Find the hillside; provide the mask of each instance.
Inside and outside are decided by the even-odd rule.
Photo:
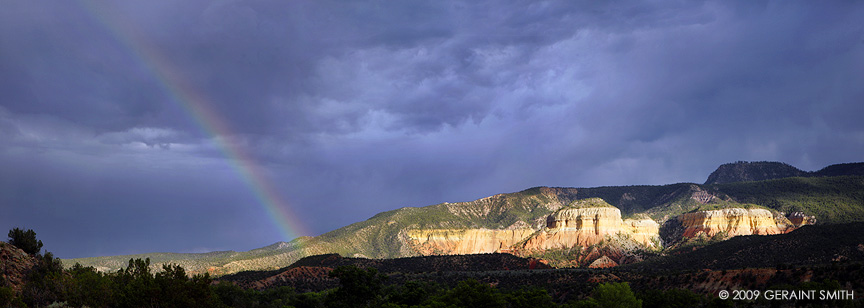
[[[828,166],[813,173],[814,175],[819,176],[836,176],[859,175],[864,175],[864,163],[846,163],[842,164],[837,164]]]
[[[808,173],[785,163],[777,162],[748,162],[740,161],[735,163],[723,164],[710,174],[705,184],[718,184],[738,182],[755,181],[792,177],[806,176]]]
[[[780,162],[753,162],[739,161],[739,162],[724,164],[720,166],[713,172],[709,176],[704,185],[769,180],[796,177],[825,177],[829,176],[864,175],[864,163],[855,163],[835,164],[814,172],[803,171],[790,165]]]
[[[419,255],[405,245],[405,230],[442,228],[457,229],[476,228],[503,229],[518,223],[542,224],[551,212],[575,200],[575,189],[546,188],[537,188],[515,193],[497,195],[469,202],[445,203],[418,208],[408,207],[380,213],[366,220],[311,238],[301,238],[288,243],[277,243],[267,247],[246,252],[221,252],[202,254],[180,254],[164,253],[73,259],[63,261],[68,267],[76,262],[103,270],[112,271],[126,265],[129,259],[150,257],[155,267],[164,262],[177,263],[193,273],[206,271],[216,275],[232,273],[252,269],[276,269],[287,266],[302,257],[330,253],[336,253],[346,256],[377,258],[400,257]]]
[[[864,176],[836,176],[834,177],[788,178],[763,181],[722,184],[706,186],[706,189],[714,193],[728,195],[737,202],[758,204],[775,210],[788,213],[799,212],[815,216],[819,222],[828,224],[852,222],[864,220]]]
[[[19,293],[24,285],[27,274],[38,262],[35,258],[17,247],[5,242],[0,242],[0,271],[0,287],[8,287]]]
[[[208,272],[216,276],[248,270],[277,270],[307,256],[334,253],[347,257],[378,258],[394,258],[441,254],[510,252],[526,256],[557,258],[568,255],[564,261],[581,260],[574,265],[582,266],[607,254],[618,262],[635,262],[640,259],[625,252],[659,249],[658,245],[650,244],[657,228],[685,213],[731,208],[761,208],[767,210],[762,223],[779,223],[775,226],[723,226],[736,220],[715,221],[687,232],[683,229],[670,234],[718,234],[735,227],[735,234],[759,234],[765,230],[791,230],[799,224],[789,222],[789,218],[806,218],[795,220],[825,224],[864,221],[864,176],[823,176],[819,177],[797,177],[760,181],[705,185],[682,183],[657,186],[618,186],[587,188],[561,188],[537,187],[513,193],[500,194],[468,202],[444,203],[422,207],[407,207],[380,213],[370,218],[315,237],[304,237],[245,252],[224,251],[201,254],[184,254],[162,253],[63,260],[67,267],[77,263],[111,272],[126,265],[129,259],[150,257],[156,269],[163,263],[177,263],[192,273]],[[550,219],[559,216],[572,220],[575,226],[581,226],[580,214],[602,212],[608,217],[592,222],[597,228],[592,235],[569,227],[558,231]],[[859,164],[826,166],[824,174],[843,174],[856,171]],[[622,237],[612,236],[625,228],[634,234]],[[588,248],[597,244],[616,246]]]
[[[540,263],[506,254],[455,255],[384,259],[345,258],[335,254],[321,255],[304,258],[288,267],[273,271],[252,271],[223,276],[220,280],[233,282],[245,287],[259,289],[287,286],[304,291],[321,291],[338,286],[338,280],[327,275],[333,268],[347,265],[375,269],[388,277],[388,283],[399,284],[409,280],[452,284],[456,281],[472,278],[497,285],[501,288],[518,289],[525,285],[538,286],[562,295],[585,287],[587,281],[592,283],[621,280],[630,281],[634,288],[659,289],[672,287],[694,290],[704,294],[713,294],[722,289],[758,288],[763,289],[779,283],[795,284],[826,279],[837,280],[859,291],[863,284],[859,279],[864,259],[864,223],[855,223],[804,227],[789,233],[767,236],[742,236],[708,245],[700,249],[666,256],[658,256],[640,263],[602,270],[568,269],[549,270]]]
[[[696,250],[654,259],[631,265],[634,268],[656,270],[714,269],[756,268],[774,267],[782,264],[788,266],[808,266],[818,264],[827,264],[839,261],[864,261],[864,222],[842,224],[806,226],[786,234],[760,236],[756,235],[740,236],[712,244]]]
[[[534,259],[517,257],[510,254],[496,254],[483,254],[440,256],[427,256],[387,259],[345,258],[337,254],[329,254],[306,257],[285,268],[271,271],[247,271],[220,277],[220,281],[230,281],[247,288],[263,289],[281,286],[289,286],[305,291],[321,290],[334,287],[339,284],[337,279],[327,276],[332,269],[342,266],[355,266],[363,268],[374,268],[382,273],[403,273],[462,272],[486,272],[535,269],[549,269],[552,268]]]

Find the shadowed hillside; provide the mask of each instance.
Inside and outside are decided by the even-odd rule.
[[[535,259],[518,257],[510,254],[499,254],[486,254],[439,256],[428,256],[388,259],[344,258],[336,254],[329,254],[307,257],[299,260],[288,267],[271,271],[247,271],[220,277],[219,280],[233,282],[243,287],[261,289],[283,286],[289,286],[299,290],[312,291],[322,290],[338,286],[338,281],[328,275],[331,270],[343,266],[354,266],[362,268],[373,268],[382,273],[416,273],[467,272],[487,272],[538,269],[549,269],[552,268]]]
[[[748,162],[740,161],[735,163],[723,164],[710,174],[705,184],[719,184],[736,182],[757,181],[781,178],[804,176],[808,173],[785,163],[777,162]]]
[[[864,262],[864,222],[857,223],[806,226],[786,234],[762,236],[758,235],[740,236],[712,244],[695,250],[658,258],[627,266],[634,268],[652,270],[719,269],[752,268],[774,267],[779,265],[794,266],[807,266],[817,264],[827,264],[840,261],[857,261]]]
[[[720,184],[778,179],[793,177],[816,177],[835,176],[856,175],[860,176],[864,175],[864,163],[853,163],[837,164],[826,167],[818,171],[812,172],[803,171],[790,165],[780,162],[750,162],[741,161],[734,163],[723,164],[710,174],[704,185]]]

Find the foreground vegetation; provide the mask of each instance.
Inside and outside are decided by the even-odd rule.
[[[821,266],[798,267],[788,264],[780,264],[773,268],[753,269],[707,270],[700,264],[694,264],[702,270],[664,268],[661,263],[650,263],[655,270],[632,268],[597,270],[573,269],[466,271],[435,271],[407,272],[412,265],[382,267],[387,273],[380,273],[378,268],[349,265],[337,266],[324,277],[339,282],[328,287],[301,292],[291,287],[276,286],[262,290],[240,287],[235,282],[226,280],[216,282],[207,274],[189,276],[184,268],[178,265],[164,265],[157,271],[152,270],[150,259],[130,259],[126,267],[116,272],[105,273],[77,264],[68,269],[63,268],[61,261],[48,252],[42,253],[36,247],[35,232],[14,232],[10,232],[10,241],[31,247],[29,260],[34,261],[22,284],[14,285],[0,278],[0,307],[389,307],[698,307],[777,306],[778,302],[721,300],[705,287],[721,282],[729,284],[722,289],[851,290],[861,291],[864,286],[857,277],[864,275],[864,267],[855,253],[849,255],[853,260]],[[862,301],[835,301],[831,302],[805,301],[778,303],[782,306],[814,306],[861,307]],[[838,226],[841,233],[855,233],[860,224]],[[312,267],[320,258],[310,258],[304,267]],[[827,228],[814,228],[811,233],[827,232]],[[7,277],[8,263],[3,263],[3,277]],[[699,249],[711,254],[711,247]],[[687,262],[672,260],[682,265]]]
[[[527,288],[519,290],[500,290],[493,286],[469,278],[452,287],[433,283],[412,281],[397,285],[385,285],[386,277],[375,270],[348,266],[338,267],[329,274],[339,280],[339,287],[327,291],[299,293],[288,287],[275,288],[261,291],[241,288],[229,282],[214,284],[207,274],[188,277],[181,266],[164,266],[161,272],[154,273],[149,270],[149,260],[134,259],[129,261],[128,267],[115,273],[103,274],[90,267],[74,266],[70,271],[63,271],[57,259],[46,253],[28,278],[28,282],[18,295],[7,287],[0,287],[0,306],[5,307],[382,307],[639,307],[673,303],[679,307],[713,304],[709,299],[686,290],[653,291],[635,294],[627,283],[604,283],[596,286],[589,297],[561,304],[555,302],[546,290],[538,288]]]
[[[374,268],[366,269],[350,266],[336,268],[330,275],[339,279],[339,287],[325,291],[300,293],[289,287],[281,287],[263,290],[244,289],[228,282],[213,284],[208,275],[187,277],[181,267],[165,267],[157,273],[150,273],[148,260],[131,260],[127,268],[116,273],[102,274],[93,269],[76,266],[68,272],[58,271],[57,265],[47,265],[53,269],[45,271],[42,263],[21,294],[17,295],[8,288],[0,288],[0,307],[384,307],[388,308],[407,307],[605,307],[732,307],[736,304],[747,306],[772,304],[755,301],[738,303],[711,296],[704,296],[685,289],[650,289],[636,293],[627,282],[611,282],[595,284],[587,297],[561,302],[553,298],[546,289],[533,287],[511,290],[504,289],[472,279],[461,280],[453,286],[421,281],[410,281],[398,284],[387,284],[387,276],[378,273]],[[817,290],[839,290],[845,288],[836,281],[781,286],[786,289]],[[803,302],[797,303],[806,306],[860,307],[861,302]]]

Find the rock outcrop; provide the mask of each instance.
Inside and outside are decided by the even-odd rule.
[[[576,201],[573,206],[561,209],[548,217],[546,227],[527,240],[520,248],[528,251],[537,250],[562,249],[577,246],[587,246],[598,244],[610,237],[622,237],[630,239],[644,246],[655,247],[659,234],[659,224],[648,218],[622,220],[620,210],[597,198]]]
[[[605,256],[605,255],[601,257],[592,262],[588,267],[591,268],[606,268],[618,266],[618,263],[613,260],[607,256]]]
[[[597,198],[576,201],[571,205],[555,212],[547,217],[546,226],[539,230],[528,228],[486,229],[419,229],[407,230],[406,234],[411,250],[420,255],[431,255],[468,254],[502,252],[524,252],[571,248],[577,246],[585,247],[597,244],[612,237],[624,238],[643,246],[656,248],[659,236],[659,224],[648,218],[622,220],[620,210]]]
[[[659,224],[650,218],[643,218],[641,219],[626,219],[623,221],[626,227],[625,229],[629,229],[630,233],[625,233],[630,236],[637,242],[653,248],[658,248],[659,242]]]
[[[679,215],[676,219],[683,225],[683,238],[691,238],[703,235],[709,238],[722,233],[729,237],[741,235],[767,235],[785,233],[807,223],[804,218],[795,220],[799,223],[792,222],[781,216],[775,216],[771,211],[763,209],[728,208],[716,210],[701,211]]]
[[[412,250],[421,255],[443,255],[489,253],[508,251],[512,246],[533,234],[536,230],[525,228],[521,229],[448,229],[420,229],[408,230],[407,234]]]
[[[796,228],[800,227],[804,225],[812,225],[816,223],[816,219],[815,216],[807,215],[802,212],[793,212],[786,217],[792,225]]]
[[[9,287],[16,292],[20,292],[25,283],[25,279],[28,273],[36,264],[37,260],[33,257],[17,247],[13,245],[4,242],[0,242],[0,287]]]

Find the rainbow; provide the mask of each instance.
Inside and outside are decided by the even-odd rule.
[[[252,157],[242,147],[230,142],[225,138],[232,135],[232,127],[215,110],[206,95],[188,82],[168,59],[126,22],[110,14],[104,13],[95,2],[88,0],[81,0],[82,6],[86,12],[101,24],[112,37],[129,51],[132,57],[149,70],[165,92],[171,96],[175,102],[182,106],[201,129],[213,138],[218,148],[231,163],[231,166],[249,188],[279,230],[283,240],[288,241],[302,235],[310,234],[275,187]]]

